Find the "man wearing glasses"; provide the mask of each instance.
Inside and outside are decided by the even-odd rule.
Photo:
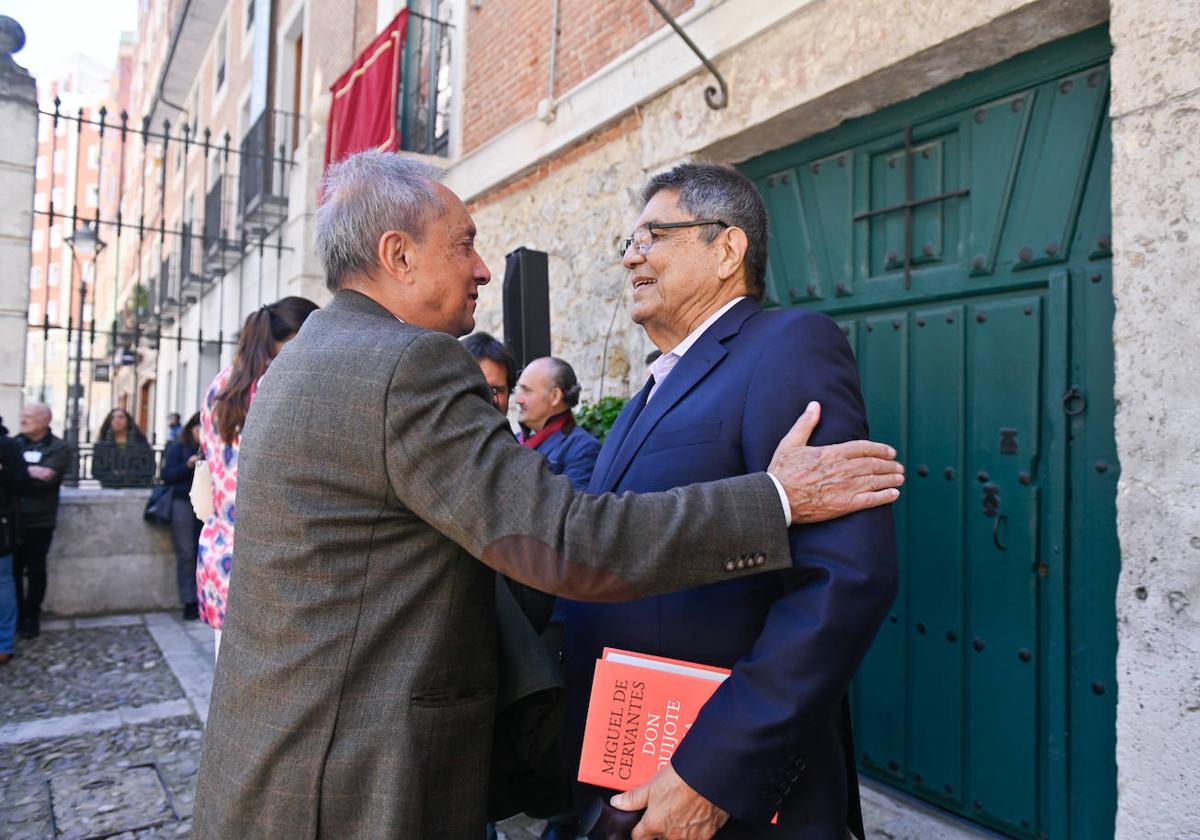
[[[460,340],[463,345],[477,361],[489,388],[493,404],[502,414],[507,415],[509,398],[515,386],[517,377],[515,359],[507,347],[487,332],[478,331]]]
[[[667,765],[647,784],[613,800],[625,810],[648,809],[633,838],[823,838],[863,836],[847,699],[848,685],[896,595],[897,567],[891,510],[887,507],[863,511],[821,524],[796,524],[789,529],[792,569],[624,603],[566,605],[566,661],[573,747],[578,750],[596,660],[606,646],[731,668],[733,673],[712,696]],[[819,401],[821,417],[813,442],[827,445],[869,435],[854,356],[839,327],[825,315],[801,310],[763,311],[768,224],[762,200],[749,180],[730,168],[686,163],[651,179],[643,192],[644,208],[621,254],[633,293],[632,316],[663,354],[650,365],[651,377],[614,424],[599,457],[589,489],[592,493],[660,491],[761,470],[796,416],[812,401]]]

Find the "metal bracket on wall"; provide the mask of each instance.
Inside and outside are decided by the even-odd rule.
[[[648,0],[651,4],[700,60],[717,81],[719,88],[710,85],[705,88],[705,99],[708,106],[714,110],[720,110],[726,107],[728,103],[728,87],[724,78],[714,65],[683,30],[674,18],[663,6],[660,0]]]

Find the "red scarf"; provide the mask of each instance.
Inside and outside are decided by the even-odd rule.
[[[574,426],[574,420],[572,412],[566,411],[548,421],[541,430],[529,437],[522,436],[521,442],[523,446],[534,449],[556,432],[561,431],[565,429],[564,433],[568,433]]]

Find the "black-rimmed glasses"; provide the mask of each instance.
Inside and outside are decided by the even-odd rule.
[[[632,236],[626,239],[621,243],[619,256],[623,259],[631,246],[636,246],[638,255],[644,256],[648,253],[654,242],[654,231],[677,229],[714,224],[724,229],[730,227],[729,223],[713,219],[696,220],[664,223],[651,223],[640,226],[634,231]]]

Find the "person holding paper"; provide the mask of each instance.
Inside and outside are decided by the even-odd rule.
[[[263,375],[240,432],[236,556],[197,785],[193,838],[423,838],[478,840],[484,836],[489,758],[495,710],[497,658],[494,570],[543,591],[579,599],[631,599],[793,566],[785,524],[893,501],[902,478],[889,447],[867,442],[818,449],[804,446],[814,415],[807,414],[758,473],[658,494],[588,496],[551,472],[542,456],[516,443],[473,358],[455,338],[473,329],[476,298],[491,276],[475,249],[475,226],[463,202],[413,160],[387,153],[363,151],[327,168],[315,221],[315,244],[333,300],[312,314]]]
[[[635,839],[836,838],[863,834],[846,689],[898,590],[892,511],[884,506],[818,524],[794,524],[789,532],[792,569],[616,604],[568,603],[566,659],[571,724],[576,744],[581,737],[595,663],[605,646],[729,668],[733,673],[715,692],[672,757],[652,781],[612,801],[625,810],[649,809],[633,834]],[[684,164],[651,179],[643,192],[644,208],[621,252],[633,292],[632,316],[663,354],[651,364],[651,377],[616,421],[602,449],[589,490],[594,493],[659,491],[755,472],[766,466],[776,445],[810,401],[820,401],[820,419],[812,440],[825,445],[868,436],[867,423],[854,356],[839,327],[825,315],[801,310],[766,312],[762,309],[767,252],[766,210],[753,184],[733,169],[707,164]]]

